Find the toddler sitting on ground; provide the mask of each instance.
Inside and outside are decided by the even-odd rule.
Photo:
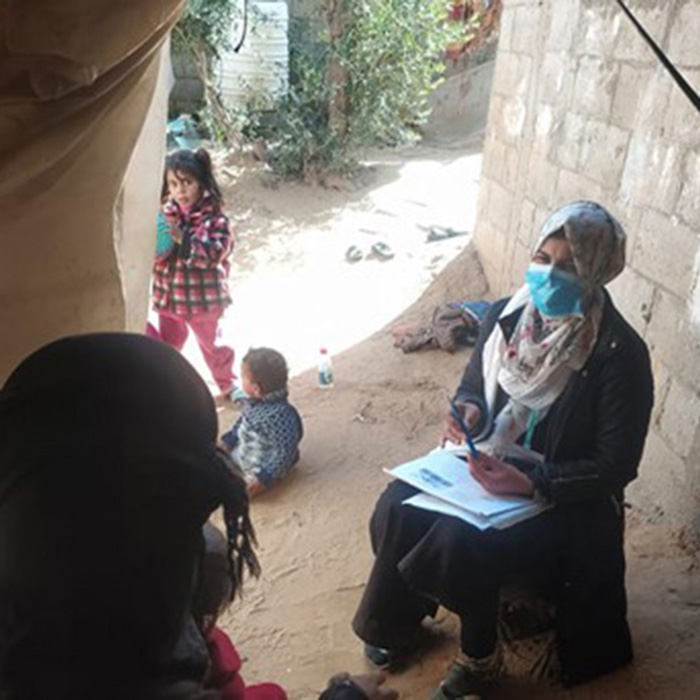
[[[287,700],[287,695],[281,687],[273,683],[265,683],[252,686],[246,685],[241,674],[242,661],[235,647],[226,633],[216,625],[220,613],[229,605],[231,598],[231,580],[229,576],[226,539],[218,529],[208,523],[204,526],[205,552],[200,565],[199,582],[193,603],[193,614],[195,622],[206,643],[209,655],[209,667],[205,683],[206,688],[218,691],[222,700]]]
[[[284,357],[277,351],[267,348],[256,348],[249,351],[243,359],[241,367],[241,383],[245,398],[239,399],[243,411],[234,425],[221,438],[223,446],[243,471],[247,479],[249,496],[253,497],[284,477],[299,458],[298,446],[303,434],[303,426],[298,412],[288,401],[288,369]]]

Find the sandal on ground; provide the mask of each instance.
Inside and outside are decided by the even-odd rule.
[[[442,241],[456,236],[460,236],[468,234],[468,230],[457,230],[447,227],[431,226],[425,241],[429,242]]]
[[[360,261],[363,257],[363,253],[361,249],[355,245],[351,245],[348,249],[345,254],[345,258],[347,262],[354,263]]]
[[[380,241],[372,245],[371,250],[374,256],[383,260],[388,260],[394,257],[394,253],[390,246],[385,243]]]

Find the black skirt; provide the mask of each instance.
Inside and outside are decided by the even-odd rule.
[[[522,581],[539,589],[549,588],[556,573],[558,555],[561,550],[562,529],[557,526],[558,511],[553,509],[504,530],[481,530],[457,518],[403,505],[403,501],[417,493],[417,489],[396,480],[390,484],[378,501],[370,523],[371,544],[376,557],[367,586],[353,622],[355,633],[367,643],[391,649],[404,647],[425,616],[434,614],[439,604],[460,615],[463,627],[472,625],[477,637],[472,644],[479,645],[479,636],[485,637],[487,647],[496,634],[498,597],[501,586]],[[462,640],[469,638],[463,631]]]

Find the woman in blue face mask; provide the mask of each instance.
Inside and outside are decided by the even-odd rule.
[[[599,204],[580,200],[556,210],[545,223],[525,275],[525,284],[511,297],[495,303],[485,319],[479,339],[454,398],[479,448],[479,456],[468,458],[470,472],[488,492],[536,498],[553,506],[536,517],[506,529],[481,531],[461,520],[401,505],[417,491],[404,483],[392,482],[377,503],[370,527],[376,561],[354,621],[354,630],[365,642],[369,659],[387,665],[415,645],[422,618],[435,612],[438,602],[461,617],[461,653],[433,695],[433,700],[486,696],[502,667],[497,631],[500,588],[514,581],[544,584],[556,609],[554,628],[562,680],[567,684],[579,683],[623,665],[633,657],[626,615],[623,542],[623,490],[637,476],[654,396],[648,351],[644,342],[618,312],[604,286],[624,269],[625,235],[619,223]],[[464,432],[450,414],[442,441],[464,442]]]

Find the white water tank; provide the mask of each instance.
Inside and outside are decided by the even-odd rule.
[[[238,53],[228,52],[223,55],[219,68],[220,92],[227,104],[233,107],[245,105],[253,95],[260,95],[278,97],[287,93],[289,66],[288,41],[288,7],[285,1],[250,0],[248,4],[247,30],[243,44]],[[235,46],[239,42],[242,30],[242,19],[238,19],[233,23],[231,44]],[[244,3],[238,0],[242,10]]]

